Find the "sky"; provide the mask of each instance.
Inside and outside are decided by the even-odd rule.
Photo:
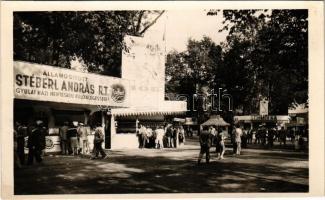
[[[167,10],[157,21],[154,25],[147,30],[144,36],[145,37],[153,39],[162,39],[165,31],[166,53],[167,53],[173,50],[180,52],[185,51],[188,39],[191,38],[197,40],[201,40],[203,37],[205,35],[209,37],[217,44],[224,41],[228,33],[222,32],[218,32],[219,29],[222,28],[222,14],[215,16],[206,16],[207,11],[201,10],[186,11],[178,10]],[[84,69],[79,61],[73,60],[71,63],[71,68],[78,69],[80,72]]]
[[[222,15],[212,16],[207,16],[206,14],[207,12],[203,10],[201,11],[197,10],[193,11],[187,11],[174,10],[165,12],[166,28],[166,48],[167,52],[173,50],[182,51],[186,50],[186,45],[189,38],[192,38],[198,40],[202,39],[204,35],[209,37],[217,44],[225,40],[226,36],[226,33],[220,32],[219,34],[218,30],[222,27]],[[160,21],[163,23],[164,19]]]

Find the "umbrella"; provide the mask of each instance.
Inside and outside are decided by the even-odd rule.
[[[230,124],[224,121],[224,119],[219,115],[211,115],[209,120],[208,120],[201,125],[204,126],[214,126],[212,125],[217,126],[229,126]]]

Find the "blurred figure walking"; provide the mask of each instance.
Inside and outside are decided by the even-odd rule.
[[[236,149],[236,155],[240,155],[241,151],[241,137],[243,134],[243,132],[239,125],[239,124],[236,125],[235,134],[235,140],[237,148]]]
[[[94,154],[92,158],[93,159],[98,158],[99,153],[100,153],[103,159],[107,158],[108,156],[104,151],[102,147],[102,143],[104,142],[104,136],[103,131],[101,126],[99,126],[95,129],[94,144]]]
[[[220,148],[220,155],[219,159],[224,159],[225,148],[225,144],[224,142],[227,136],[227,132],[222,130],[221,130],[219,134],[220,140],[220,144],[219,142]]]
[[[180,126],[180,127],[179,131],[180,129],[179,134],[179,145],[182,146],[185,144],[185,131],[183,127],[184,126]]]
[[[207,127],[204,127],[199,137],[200,147],[200,151],[198,159],[198,165],[200,165],[204,154],[206,155],[206,163],[208,164],[210,161],[210,149],[212,141],[212,136],[209,132]]]

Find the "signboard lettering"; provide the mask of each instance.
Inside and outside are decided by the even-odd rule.
[[[34,100],[50,101],[68,103],[115,106],[122,107],[128,107],[128,94],[129,82],[124,79],[110,77],[87,73],[78,72],[76,71],[43,65],[21,62],[14,62],[14,90],[16,98]]]

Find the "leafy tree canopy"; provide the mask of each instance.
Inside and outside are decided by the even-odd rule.
[[[167,63],[167,74],[176,79],[182,77],[177,83],[180,84],[181,80],[187,80],[186,86],[193,85],[208,85],[209,88],[217,90],[218,87],[226,88],[233,97],[234,108],[240,108],[245,114],[258,113],[259,101],[262,97],[267,97],[270,103],[268,111],[272,114],[287,114],[288,107],[303,103],[308,103],[308,10],[213,10],[206,13],[209,15],[216,15],[222,13],[224,19],[222,28],[215,33],[225,31],[228,33],[226,41],[219,46],[214,44],[205,46],[204,42],[210,40],[206,38],[199,42],[199,47],[190,40],[187,51],[179,53],[173,52],[168,56]],[[180,88],[180,86],[174,87],[172,81],[168,81],[167,88]]]
[[[233,49],[238,47],[233,41],[238,41],[243,44],[248,44],[247,48],[241,56],[245,58],[246,63],[241,66],[248,69],[248,74],[252,79],[252,92],[261,96],[266,97],[270,100],[270,107],[271,113],[286,114],[288,107],[308,102],[308,10],[226,10],[222,12],[225,19],[223,30],[230,26],[227,41],[228,49]]]
[[[125,46],[123,43],[123,38],[126,34],[137,36],[142,36],[156,21],[165,11],[149,11],[141,10],[139,11],[109,11],[73,12],[69,11],[65,12],[14,12],[14,59],[69,68],[71,59],[76,57],[81,59],[87,65],[87,71],[99,73],[107,75],[120,76],[121,58],[121,53]]]

